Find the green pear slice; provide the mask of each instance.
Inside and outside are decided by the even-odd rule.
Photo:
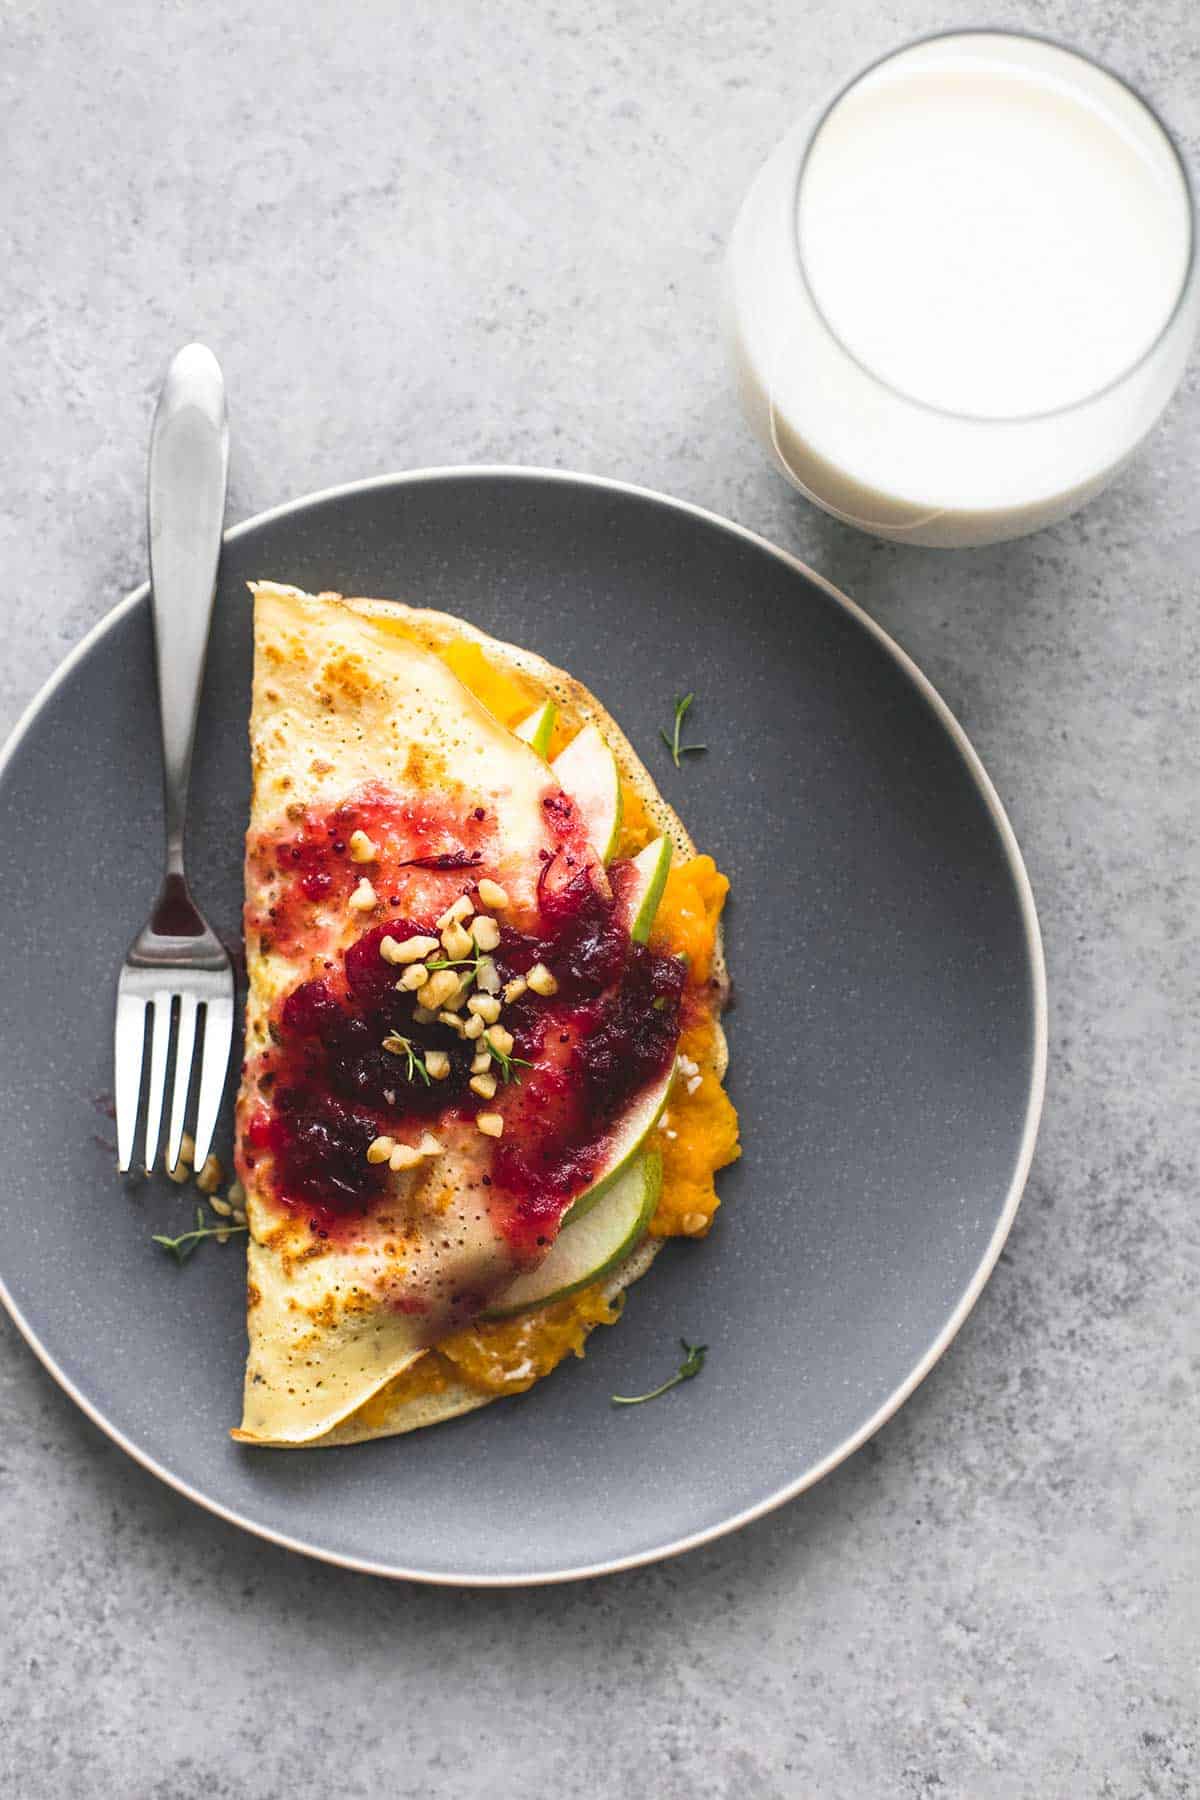
[[[563,790],[574,801],[586,823],[591,844],[603,862],[609,862],[616,851],[623,811],[620,775],[615,756],[595,726],[587,724],[551,764],[551,769]]]
[[[635,942],[644,943],[648,940],[662,897],[672,860],[672,847],[669,839],[663,836],[650,843],[632,860],[636,876],[636,884],[632,893],[632,921],[630,927],[631,936]]]
[[[565,1297],[600,1278],[627,1257],[644,1235],[659,1199],[662,1179],[661,1157],[653,1153],[638,1157],[609,1188],[601,1201],[570,1232],[562,1230],[542,1263],[515,1281],[482,1317],[490,1319],[503,1318]]]
[[[575,1199],[562,1221],[563,1228],[583,1220],[638,1153],[663,1112],[675,1074],[674,1057],[665,1072],[638,1096],[615,1132],[604,1169],[595,1182]],[[662,896],[671,861],[671,843],[665,836],[649,844],[632,862],[633,878],[627,899],[632,919],[631,934],[636,942],[646,942]]]
[[[531,746],[539,756],[546,758],[557,717],[557,707],[553,701],[548,700],[514,728],[515,735]]]
[[[561,1229],[575,1225],[591,1213],[597,1204],[624,1175],[644,1148],[646,1140],[659,1121],[667,1101],[675,1075],[675,1060],[673,1056],[667,1070],[638,1095],[614,1131],[602,1171],[591,1185],[575,1198],[562,1220]]]
[[[621,783],[615,758],[596,727],[585,726],[550,767],[563,789],[579,807],[588,823],[593,846],[606,862],[615,850],[621,824]],[[663,1111],[674,1075],[674,1060],[664,1075],[640,1096],[615,1132],[604,1170],[594,1183],[574,1200],[559,1229],[582,1222],[628,1171]],[[633,941],[647,942],[671,865],[671,841],[663,835],[632,859],[633,877],[627,893]],[[515,734],[544,756],[557,716],[553,702],[549,701],[515,727]]]

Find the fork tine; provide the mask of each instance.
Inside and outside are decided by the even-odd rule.
[[[158,1152],[165,1087],[171,1024],[172,996],[167,990],[159,990],[152,997],[152,1031],[150,1076],[147,1100],[147,1117],[144,1165],[147,1174],[152,1173]]]
[[[118,992],[114,1038],[114,1090],[118,1143],[118,1169],[127,1174],[132,1162],[137,1126],[145,1041],[146,1003],[140,996]]]
[[[195,1167],[200,1170],[210,1151],[228,1068],[233,1030],[233,1001],[230,997],[209,1000],[206,1007],[205,1027],[195,1140]]]
[[[197,1002],[194,996],[185,993],[181,995],[175,1060],[173,1091],[165,1166],[169,1172],[177,1166],[184,1127],[186,1107],[190,1089],[197,1016]]]

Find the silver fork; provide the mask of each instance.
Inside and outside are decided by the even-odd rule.
[[[178,1163],[192,1081],[197,1029],[203,1028],[195,1130],[195,1168],[200,1169],[209,1154],[228,1069],[233,1026],[234,980],[229,956],[193,902],[184,873],[183,838],[194,737],[214,599],[226,497],[228,442],[224,383],[218,363],[207,347],[195,343],[180,350],[171,364],[158,401],[151,436],[148,485],[149,554],[163,757],[166,854],[163,883],[149,920],[128,951],[118,982],[115,1030],[115,1089],[119,1169],[127,1172],[134,1158],[147,1034],[150,1044],[143,1165],[150,1174],[157,1158],[173,1039],[173,1079],[166,1161],[168,1171]]]

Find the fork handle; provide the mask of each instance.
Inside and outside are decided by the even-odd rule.
[[[148,482],[148,527],[153,616],[162,737],[167,875],[183,875],[183,839],[194,737],[212,614],[225,510],[228,463],[228,434],[224,380],[215,356],[202,344],[189,344],[174,356],[158,400],[151,435]]]

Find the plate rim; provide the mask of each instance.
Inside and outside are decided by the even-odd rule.
[[[820,588],[873,636],[928,704],[958,752],[996,829],[1018,900],[1032,985],[1032,1056],[1021,1141],[1001,1213],[977,1267],[955,1307],[921,1358],[868,1419],[817,1463],[739,1513],[655,1547],[593,1563],[548,1571],[489,1574],[427,1571],[340,1553],[261,1523],[196,1488],[137,1445],[76,1387],[22,1314],[0,1271],[0,1301],[40,1363],[87,1417],[139,1465],[181,1495],[230,1524],[280,1547],[353,1572],[447,1588],[503,1589],[550,1586],[644,1567],[711,1544],[771,1513],[810,1489],[858,1450],[893,1417],[940,1360],[977,1303],[1011,1231],[1031,1166],[1044,1102],[1048,1055],[1048,1000],[1044,952],[1035,899],[1018,841],[1000,797],[969,737],[937,689],[903,648],[864,608],[794,554],[747,527],[701,505],[615,478],[526,464],[485,463],[436,465],[369,476],[319,489],[254,514],[224,530],[223,545],[290,514],[365,491],[456,478],[514,478],[599,489],[647,500],[712,524],[758,547]],[[145,580],[104,612],[43,682],[18,717],[0,750],[1,780],[39,714],[71,672],[120,619],[148,596],[151,584]]]

